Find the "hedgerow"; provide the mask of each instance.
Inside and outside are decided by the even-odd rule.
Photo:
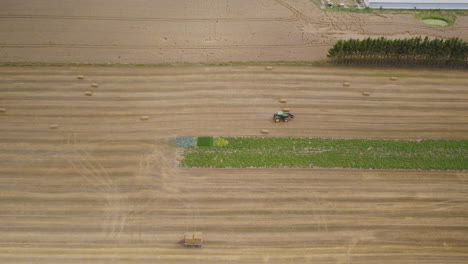
[[[337,62],[348,63],[356,63],[360,62],[369,63],[400,64],[404,63],[423,64],[443,64],[466,65],[468,57],[468,42],[459,38],[441,39],[437,38],[433,39],[417,37],[401,39],[388,39],[384,37],[377,38],[338,40],[334,46],[329,50],[327,56]]]

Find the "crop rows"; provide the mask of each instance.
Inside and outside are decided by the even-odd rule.
[[[185,149],[185,158],[181,165],[188,167],[242,168],[255,167],[332,167],[355,168],[390,169],[459,170],[468,169],[468,163],[465,159],[468,155],[468,140],[423,140],[419,141],[385,140],[339,139],[284,138],[222,138],[228,143],[209,147],[189,147]],[[215,142],[220,142],[219,137]]]

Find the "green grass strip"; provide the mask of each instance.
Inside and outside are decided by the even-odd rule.
[[[321,167],[363,168],[372,169],[411,169],[434,170],[468,170],[468,140],[420,140],[416,141],[404,140],[378,140],[356,139],[328,139],[306,138],[243,138],[227,137],[222,139],[225,144],[217,144],[211,147],[186,147],[184,153],[185,158],[180,165],[187,167],[222,168],[240,168],[259,167],[278,168],[285,167],[298,168]]]

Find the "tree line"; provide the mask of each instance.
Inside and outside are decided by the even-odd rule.
[[[365,61],[372,61],[391,62],[391,64],[395,64],[400,61],[413,61],[413,63],[419,61],[427,63],[454,62],[461,62],[465,65],[468,58],[468,42],[459,38],[441,39],[437,38],[433,39],[419,37],[400,39],[388,39],[384,37],[377,38],[338,40],[336,43],[328,52],[328,57],[338,61],[346,61],[350,62],[362,60]]]

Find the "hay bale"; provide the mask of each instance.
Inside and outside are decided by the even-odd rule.
[[[394,81],[397,80],[397,77],[390,77],[390,80]]]
[[[202,232],[194,232],[193,235],[193,239],[194,243],[199,243],[199,244],[203,243],[203,239]]]
[[[344,82],[343,85],[345,87],[349,87],[350,85],[350,83],[348,82]]]
[[[368,92],[362,92],[362,95],[365,96],[370,96],[370,93]]]
[[[5,113],[6,112],[6,108],[0,108],[0,113]]]
[[[267,70],[271,70],[274,68],[271,66],[266,66],[265,69]]]
[[[90,85],[94,88],[97,88],[99,85],[97,83],[93,83]]]
[[[149,116],[142,116],[141,115],[140,120],[149,120]]]
[[[279,102],[282,103],[287,103],[287,99],[280,99]]]
[[[87,96],[92,96],[93,94],[93,92],[91,91],[86,91],[85,94]]]
[[[263,129],[260,131],[262,134],[269,134],[269,130]]]
[[[53,124],[48,127],[51,129],[58,129],[59,127],[59,125],[57,124]]]
[[[184,234],[184,243],[194,243],[193,237],[193,233],[189,232],[188,232]]]
[[[79,75],[78,74],[77,79],[83,79],[86,78],[82,75]]]
[[[283,108],[282,111],[286,113],[289,113],[290,112],[290,108]]]
[[[203,243],[203,239],[202,232],[186,232],[184,235],[184,243],[195,244],[201,244]]]

